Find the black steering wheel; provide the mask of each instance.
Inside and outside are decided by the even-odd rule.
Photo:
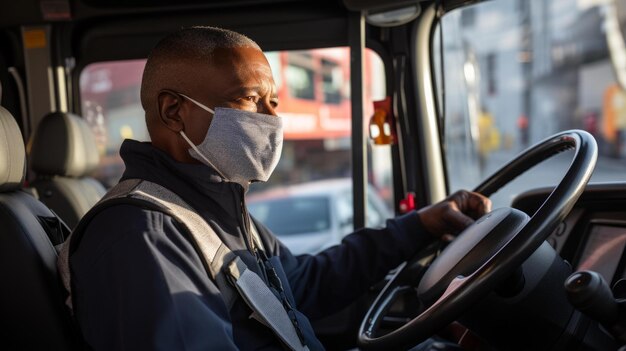
[[[531,147],[496,172],[473,190],[489,197],[505,185],[537,164],[565,150],[574,149],[574,156],[567,171],[562,179],[532,217],[514,208],[499,208],[485,215],[463,231],[432,263],[417,286],[417,293],[421,302],[426,306],[422,312],[407,323],[385,335],[377,335],[384,316],[398,295],[410,288],[415,288],[415,282],[408,285],[410,269],[414,262],[410,262],[399,268],[369,309],[359,329],[358,342],[362,349],[398,349],[413,346],[433,335],[456,319],[481,297],[489,293],[497,284],[513,274],[516,270],[547,238],[573,207],[591,177],[597,158],[597,144],[589,133],[577,129],[559,133]]]

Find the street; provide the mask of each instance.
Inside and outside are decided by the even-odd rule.
[[[534,188],[556,185],[563,177],[573,157],[573,151],[566,151],[543,162],[528,171],[491,196],[494,208],[510,205],[514,197],[518,194]],[[458,164],[464,164],[465,169],[461,170],[450,163],[450,185],[451,191],[462,189],[472,189],[488,176],[515,157],[520,151],[506,150],[499,150],[487,155],[484,172],[479,172],[477,162],[472,162],[468,157],[464,157],[461,162],[457,153]],[[626,182],[626,160],[611,158],[600,154],[590,183],[615,182]]]

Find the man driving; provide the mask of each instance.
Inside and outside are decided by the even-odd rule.
[[[389,220],[385,229],[362,229],[345,237],[341,244],[314,255],[295,256],[265,227],[251,218],[247,211],[245,197],[250,183],[267,181],[279,160],[282,146],[282,125],[276,88],[268,61],[257,44],[241,34],[213,27],[192,27],[175,32],[162,39],[149,55],[142,78],[141,98],[151,142],[125,141],[119,151],[126,167],[120,184],[133,180],[154,184],[164,191],[149,194],[159,201],[182,201],[188,210],[207,224],[238,270],[233,274],[233,265],[225,261],[218,271],[228,266],[230,274],[222,283],[207,267],[220,260],[207,256],[202,237],[187,224],[183,215],[130,201],[116,201],[87,215],[75,231],[69,258],[74,312],[86,344],[95,350],[136,349],[190,350],[265,349],[323,349],[309,322],[341,310],[366,292],[369,287],[383,279],[387,272],[442,235],[458,233],[490,209],[490,201],[479,194],[461,191],[435,205]],[[296,334],[282,333],[282,329],[294,330]],[[252,282],[261,284],[245,291]],[[296,335],[295,342],[288,335]]]

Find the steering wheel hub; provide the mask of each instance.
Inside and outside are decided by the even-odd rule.
[[[418,293],[422,302],[429,305],[436,301],[445,291],[454,278],[461,276],[465,277],[472,273],[481,266],[499,250],[514,236],[520,231],[530,218],[526,213],[513,208],[499,208],[485,215],[465,230],[463,235],[454,240],[440,255],[437,259],[429,268],[423,277],[418,287]]]

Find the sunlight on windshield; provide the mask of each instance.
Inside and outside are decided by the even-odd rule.
[[[624,75],[623,36],[616,21],[626,22],[626,15],[617,12],[612,0],[499,0],[487,2],[450,12],[443,19],[443,83],[441,79],[441,67],[437,67],[440,99],[445,105],[445,137],[450,189],[471,188],[526,148],[557,132],[570,129],[583,129],[592,134],[598,142],[600,157],[591,182],[626,181],[626,92],[620,85],[620,77]],[[516,194],[532,188],[557,184],[573,156],[570,152],[551,159],[525,175],[492,197],[495,206],[508,205]],[[435,53],[440,53],[440,33],[436,33]],[[621,47],[615,38],[621,38]]]

